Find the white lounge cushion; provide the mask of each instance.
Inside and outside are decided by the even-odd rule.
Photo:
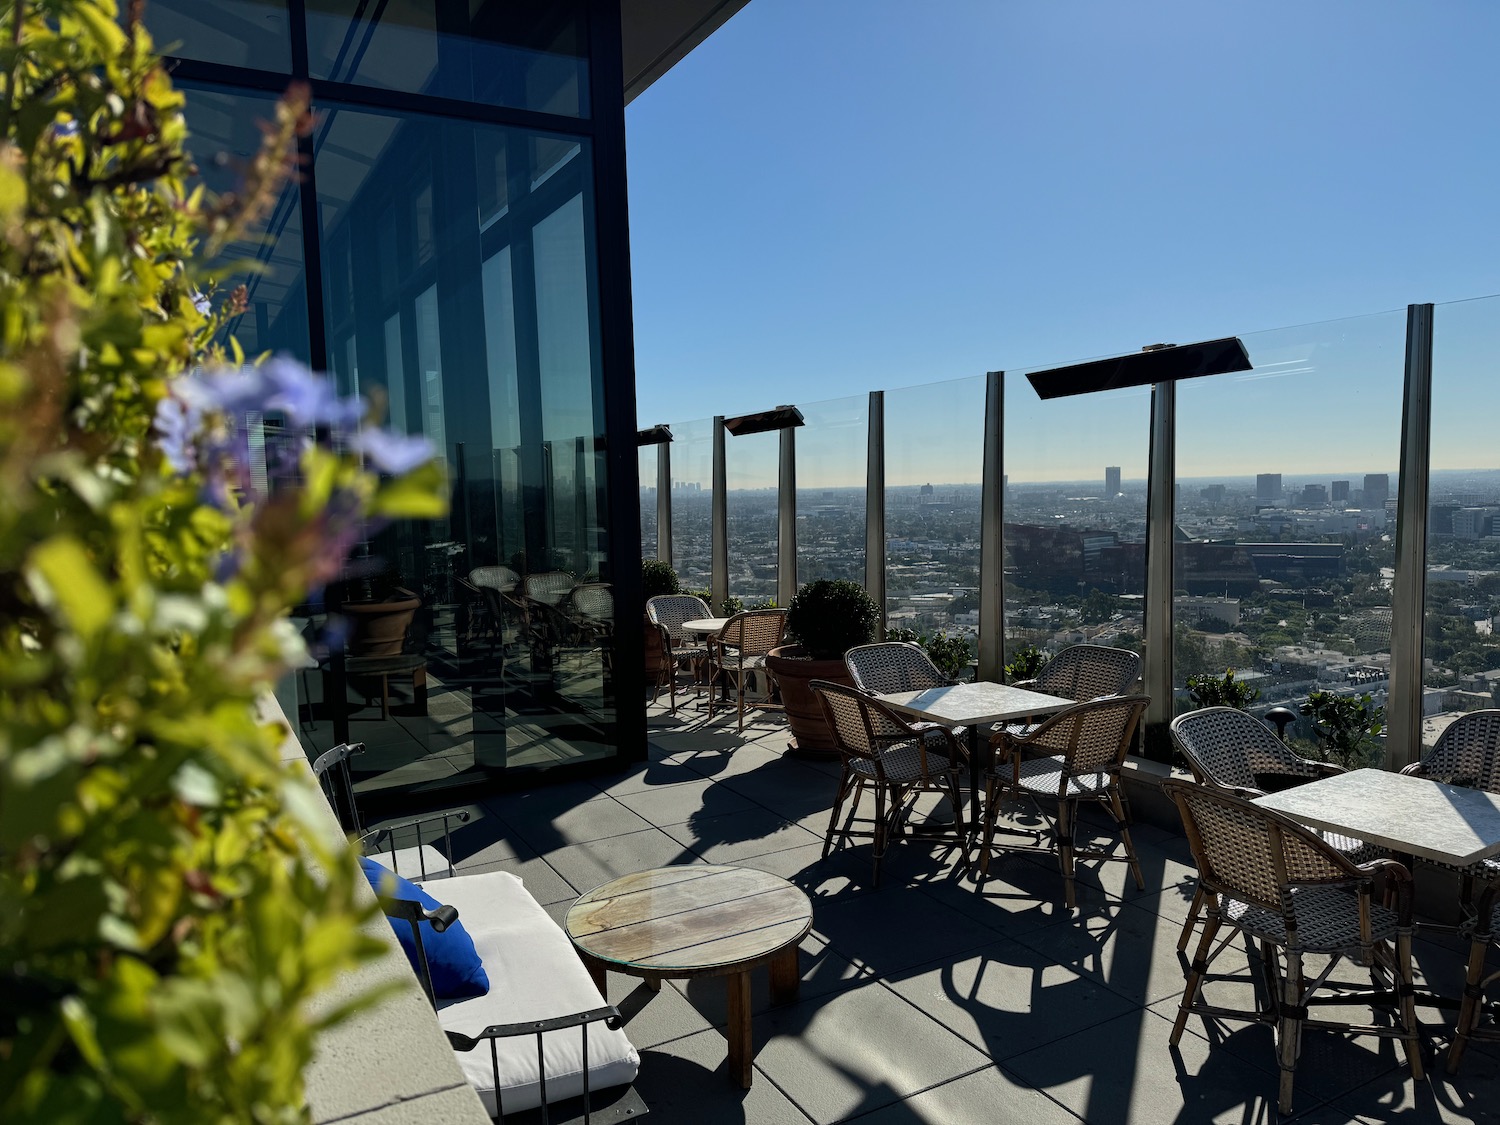
[[[551,1018],[599,1008],[605,1004],[566,935],[526,891],[520,879],[510,873],[496,872],[445,878],[426,888],[438,901],[456,908],[492,983],[486,996],[455,1002],[440,1002],[439,1021],[443,1028],[474,1037],[488,1026]],[[540,1105],[535,1035],[496,1040],[503,1108],[509,1114]],[[610,1031],[602,1021],[588,1026],[589,1087],[593,1093],[634,1081],[639,1068],[639,1055],[622,1031]],[[575,1028],[545,1034],[544,1051],[549,1103],[583,1093],[582,1030]],[[456,1053],[460,1066],[492,1116],[498,1116],[489,1043],[485,1041],[471,1051]]]

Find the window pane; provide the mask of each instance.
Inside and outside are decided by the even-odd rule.
[[[290,72],[290,28],[286,0],[151,0],[145,7],[145,24],[159,50],[171,56],[277,72]]]
[[[775,601],[778,589],[778,489],[779,433],[773,431],[740,436],[726,435],[726,508],[728,551],[728,595],[742,600],[749,609]]]
[[[323,105],[315,156],[324,244],[328,349],[341,379],[387,402],[393,426],[426,435],[449,463],[453,499],[447,520],[396,523],[369,544],[377,572],[373,593],[409,591],[418,601],[402,655],[423,662],[429,706],[391,710],[380,784],[442,786],[502,770],[539,769],[616,753],[609,552],[603,521],[608,509],[602,450],[603,421],[588,150],[569,140],[569,156],[544,176],[535,159],[560,150],[546,138],[515,129]],[[370,678],[350,674],[351,737],[379,718],[380,708],[361,706]],[[499,150],[516,176],[498,213],[488,178]]]
[[[713,420],[705,419],[672,425],[672,525],[674,565],[684,589],[694,592],[707,591],[711,583],[711,520],[713,477],[712,443],[713,437]]]
[[[1435,309],[1432,397],[1432,427],[1424,650],[1423,743],[1428,747],[1456,716],[1466,711],[1500,706],[1500,646],[1495,637],[1500,613],[1500,451],[1496,445],[1492,416],[1475,405],[1489,400],[1497,383],[1497,346],[1500,342],[1500,300],[1488,298],[1439,306]]]
[[[656,506],[659,445],[646,445],[638,448],[641,539],[641,550],[643,559],[655,559],[657,555],[657,511]]]
[[[1296,709],[1313,689],[1353,695],[1369,691],[1380,705],[1385,701],[1390,666],[1391,586],[1404,362],[1405,315],[1392,313],[1242,336],[1253,371],[1191,380],[1178,384],[1174,683],[1179,711],[1191,706],[1185,686],[1189,675],[1222,675],[1230,667],[1261,693],[1252,708],[1257,715],[1278,704]],[[1312,731],[1304,719],[1289,730],[1289,738],[1310,740]]]
[[[435,5],[429,0],[395,0],[371,5],[360,0],[308,0],[307,9],[310,67],[312,77],[577,117],[588,116],[588,88],[586,0],[470,0],[467,5]],[[440,26],[448,19],[457,21],[454,26]]]
[[[797,487],[796,497],[798,585],[821,579],[848,579],[863,585],[865,564],[865,515],[868,430],[868,396],[800,405],[805,424],[796,431]]]

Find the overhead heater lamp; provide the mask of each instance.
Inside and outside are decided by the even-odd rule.
[[[1030,373],[1026,376],[1042,400],[1213,375],[1253,370],[1248,354],[1240,338],[1230,337],[1185,345],[1152,345],[1137,353]]]
[[[724,419],[723,427],[733,436],[740,436],[800,427],[804,425],[803,415],[795,406],[785,405],[771,410]]]

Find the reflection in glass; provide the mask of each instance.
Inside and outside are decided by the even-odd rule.
[[[286,0],[153,0],[145,6],[144,21],[159,52],[175,57],[280,72],[290,72],[290,27]]]
[[[1384,704],[1390,671],[1391,593],[1406,318],[1394,313],[1242,336],[1254,367],[1250,372],[1184,381],[1177,387],[1174,683],[1179,711],[1190,706],[1184,684],[1190,675],[1234,673],[1261,693],[1251,709],[1258,714],[1277,704],[1295,709],[1312,690],[1371,695]],[[1288,730],[1291,739],[1311,739],[1305,719]]]
[[[393,427],[426,436],[448,464],[453,494],[446,520],[396,523],[367,543],[368,573],[352,584],[347,615],[358,625],[351,637],[347,699],[324,704],[313,742],[332,735],[322,720],[342,705],[349,709],[349,737],[380,742],[382,767],[368,785],[402,789],[448,785],[504,770],[537,769],[616,753],[610,565],[602,521],[608,509],[602,458],[603,412],[588,149],[574,139],[562,146],[518,129],[324,105],[314,144],[325,260],[326,336],[331,366],[342,385],[384,402]],[[385,627],[387,652],[373,654],[365,647],[373,608],[394,606],[408,616]],[[498,187],[490,179],[498,151],[515,177]],[[402,664],[396,674],[370,661],[375,656]],[[555,159],[547,170],[535,166],[539,153]]]
[[[1143,387],[1041,401],[1022,371],[1006,375],[1004,421],[1006,658],[1025,645],[1035,646],[1050,656],[1071,644],[1085,642],[1143,651],[1143,601],[1145,588],[1146,488],[1151,388]]]
[[[316,78],[578,117],[588,116],[588,85],[586,0],[471,0],[466,4],[435,5],[428,0],[387,0],[376,5],[359,0],[307,0],[310,72]]]
[[[797,493],[796,497],[798,582],[803,584],[820,579],[848,579],[863,585],[865,556],[865,515],[868,431],[868,396],[800,405],[805,425],[796,431]]]
[[[980,510],[983,457],[984,379],[972,378],[886,392],[884,408],[886,495],[887,628],[910,629],[925,635],[939,632],[966,637],[976,654],[979,629]]]
[[[1478,406],[1493,397],[1500,351],[1500,300],[1490,298],[1436,306],[1434,313],[1431,447],[1424,632],[1423,744],[1429,747],[1459,713],[1500,706],[1500,645],[1495,638],[1500,616],[1500,456],[1490,412]]]

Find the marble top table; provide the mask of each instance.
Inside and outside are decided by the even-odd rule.
[[[662,979],[725,976],[728,992],[728,1068],[731,1077],[747,1090],[752,1085],[753,1059],[750,1006],[750,973],[757,965],[769,965],[773,1004],[795,1002],[800,981],[798,944],[811,928],[812,906],[806,894],[782,878],[757,870],[728,866],[684,865],[637,872],[606,884],[580,897],[567,913],[564,927],[604,997],[606,970],[641,977],[658,990]]]
[[[706,636],[717,634],[730,618],[720,617],[708,617],[710,618],[694,619],[683,622],[680,627],[685,632]]]
[[[1256,803],[1305,824],[1381,844],[1399,852],[1442,863],[1464,866],[1500,854],[1500,795],[1367,767],[1254,799]]]
[[[986,681],[877,695],[877,699],[899,713],[949,726],[971,726],[970,779],[970,825],[977,830],[980,756],[989,743],[981,738],[981,727],[1036,716],[1050,715],[1075,705],[1075,700]]]

